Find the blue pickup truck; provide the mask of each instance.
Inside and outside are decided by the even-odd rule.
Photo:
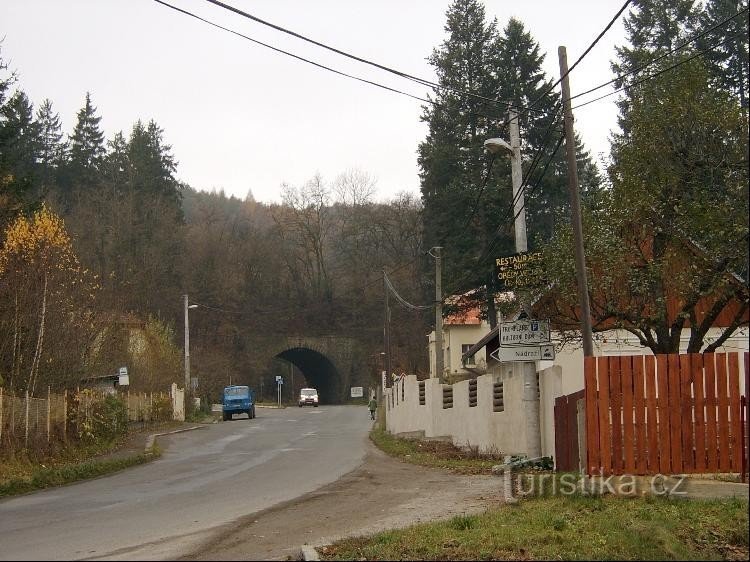
[[[224,421],[228,421],[232,419],[233,414],[239,414],[246,413],[249,419],[255,418],[255,398],[254,391],[247,386],[232,385],[224,388],[222,407]]]

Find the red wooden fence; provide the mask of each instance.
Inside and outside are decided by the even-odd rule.
[[[746,469],[744,432],[742,424],[738,353],[642,356],[586,357],[584,365],[585,379],[587,474],[623,474],[744,473]],[[745,353],[746,378],[748,361]]]
[[[554,407],[555,447],[555,467],[557,471],[579,471],[579,454],[577,408],[577,401],[584,398],[584,390],[569,395],[556,397]]]

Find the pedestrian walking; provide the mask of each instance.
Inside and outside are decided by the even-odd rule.
[[[374,396],[372,396],[368,404],[368,408],[370,413],[371,419],[371,420],[375,420],[375,412],[377,408],[377,401],[376,401]]]

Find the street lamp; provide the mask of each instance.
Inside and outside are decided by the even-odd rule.
[[[492,138],[485,141],[484,146],[490,153],[495,154],[504,151],[508,152],[511,159],[514,223],[514,236],[516,253],[528,252],[527,242],[525,209],[524,196],[522,188],[522,173],[518,114],[515,109],[510,108],[508,114],[510,144],[499,138]],[[541,439],[539,417],[538,381],[536,375],[536,368],[534,362],[522,362],[521,366],[523,377],[523,398],[526,428],[527,455],[531,458],[538,458],[541,454]],[[529,303],[523,301],[522,305],[528,317],[532,317]]]
[[[189,342],[189,315],[188,313],[189,309],[198,308],[197,304],[190,305],[188,299],[188,294],[183,294],[184,310],[185,335],[184,346],[184,359],[185,381],[185,395],[187,399],[190,387],[190,365]]]

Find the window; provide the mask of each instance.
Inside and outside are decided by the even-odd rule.
[[[466,360],[462,363],[467,366],[474,366],[475,364],[475,359],[473,355],[465,359]],[[469,351],[474,344],[462,344],[461,348],[461,352],[462,356]]]

